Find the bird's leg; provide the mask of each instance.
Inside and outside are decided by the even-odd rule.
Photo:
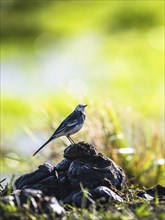
[[[69,139],[72,144],[76,144],[75,143],[71,137],[69,135]]]
[[[68,139],[71,143],[71,144],[75,144],[75,143],[72,138],[68,135],[67,137]]]
[[[73,144],[72,140],[71,140],[70,136],[67,136],[67,137],[71,144]]]

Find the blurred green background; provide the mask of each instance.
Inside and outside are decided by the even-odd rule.
[[[64,149],[69,143],[65,137],[57,139],[44,149],[36,158],[32,158],[32,154],[48,138],[63,119],[80,103],[88,104],[86,121],[82,130],[72,138],[76,141],[83,140],[92,144],[105,155],[115,160],[125,171],[127,175],[128,182],[148,186],[159,183],[164,185],[164,131],[163,127],[164,85],[164,1],[123,1],[67,1],[1,0],[1,7],[1,168],[2,174],[1,178],[34,170],[40,164],[46,161],[56,164],[62,159]]]

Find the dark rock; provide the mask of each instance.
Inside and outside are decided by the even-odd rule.
[[[42,202],[42,207],[46,208],[45,209],[45,212],[48,213],[50,212],[51,214],[53,210],[54,214],[55,213],[59,216],[61,216],[65,211],[65,210],[59,203],[55,197],[45,197],[45,198]]]
[[[12,206],[24,207],[28,204],[31,210],[37,213],[44,213],[51,214],[52,212],[52,211],[58,215],[60,215],[65,212],[64,208],[59,204],[55,197],[48,197],[43,195],[42,191],[38,190],[29,189],[26,189],[22,190],[15,190],[10,196],[6,196],[1,198],[1,202],[5,204],[9,204]],[[2,209],[2,212],[4,215],[3,211]]]
[[[165,187],[164,187],[160,185],[156,185],[156,186],[149,189],[143,190],[144,191],[139,191],[137,194],[137,196],[144,198],[148,200],[152,200],[158,198],[161,202],[161,200],[165,200]]]
[[[137,193],[137,196],[141,197],[149,201],[155,199],[153,198],[155,197],[151,196],[145,192],[143,191],[141,191]]]
[[[63,172],[67,171],[72,161],[73,160],[69,160],[65,158],[66,159],[64,159],[59,163],[56,165],[55,169],[59,174],[59,172]]]
[[[115,201],[122,202],[122,198],[112,191],[112,188],[120,189],[125,181],[125,175],[123,171],[115,162],[99,153],[97,151],[93,146],[83,142],[79,142],[66,148],[64,152],[64,159],[59,163],[55,167],[47,163],[39,166],[38,169],[31,173],[28,173],[18,178],[14,183],[13,190],[18,189],[11,194],[12,198],[3,198],[17,205],[16,197],[19,197],[20,205],[28,203],[28,198],[30,198],[30,206],[33,211],[41,212],[43,210],[40,210],[38,204],[47,212],[51,207],[56,207],[55,200],[51,201],[52,197],[62,201],[66,204],[73,204],[80,208],[83,204],[86,208],[87,207],[96,200],[105,198],[104,199],[105,202],[111,201]],[[87,192],[86,193],[87,197],[85,198],[86,202],[84,204],[84,193],[81,188],[86,188]],[[50,196],[46,200],[46,196]],[[46,206],[43,208],[43,204]]]
[[[156,196],[161,197],[165,197],[165,187],[160,185],[156,185],[156,186],[146,190],[145,189],[146,193],[147,193],[151,196],[156,197]]]
[[[123,202],[123,199],[118,195],[110,189],[106,187],[102,186],[100,186],[96,188],[88,191],[84,190],[84,192],[81,190],[77,192],[72,192],[69,196],[64,199],[64,203],[72,205],[74,205],[77,207],[86,207],[86,208],[91,204],[97,201],[98,199],[101,204],[104,204],[111,201],[122,202]]]
[[[104,180],[108,180],[112,185],[116,187],[120,187],[125,180],[125,175],[121,168],[118,166],[111,160],[102,156],[98,155],[93,157],[92,157],[88,160],[78,159],[73,161],[70,166],[67,173],[68,177],[68,178],[73,186],[81,185],[79,184],[82,183],[84,187],[86,187],[91,188],[96,187],[102,184]]]
[[[97,150],[93,146],[83,142],[78,142],[80,143],[77,143],[73,145],[68,146],[64,151],[64,158],[66,158],[70,160],[74,160],[78,158],[88,158],[98,154]]]
[[[91,194],[88,192],[86,192],[86,197],[84,197],[84,195],[83,191],[79,190],[81,191],[73,192],[63,200],[64,204],[71,205],[73,205],[80,208],[81,207],[87,208],[92,203]]]
[[[41,190],[44,194],[44,195],[51,196],[53,195],[54,196],[57,198],[60,198],[58,187],[58,183],[57,178],[53,176],[49,176],[44,179],[39,181],[38,183],[30,185],[30,184],[23,187],[22,189],[26,189],[28,188]]]
[[[96,188],[89,191],[91,195],[93,200],[95,201],[99,199],[103,199],[102,202],[102,203],[106,203],[110,201],[124,202],[123,201],[123,199],[118,195],[110,189],[104,186],[100,186]]]
[[[67,175],[65,174],[61,175],[58,179],[58,184],[59,188],[58,188],[60,195],[61,200],[62,200],[71,193],[77,189],[75,188],[71,185],[69,180],[68,179]]]
[[[28,174],[23,175],[17,179],[14,183],[14,189],[25,189],[29,188],[32,189],[41,190],[44,194],[49,196],[53,195],[59,198],[59,194],[57,178],[54,167],[50,164],[46,163],[44,164],[39,166],[37,170],[31,173],[26,173]]]
[[[37,183],[41,180],[42,180],[47,177],[52,176],[56,177],[57,179],[54,168],[51,164],[45,163],[42,165],[40,165],[36,171],[29,173],[23,175],[17,179],[16,180],[14,183],[14,188],[18,189],[22,189],[24,186],[31,185]]]

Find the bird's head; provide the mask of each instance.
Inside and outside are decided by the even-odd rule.
[[[84,104],[79,104],[75,109],[75,111],[79,111],[83,113],[84,113],[85,107],[88,105]]]

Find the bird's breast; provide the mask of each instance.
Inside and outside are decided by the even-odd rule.
[[[78,125],[74,126],[75,127],[71,129],[73,130],[66,132],[70,135],[71,135],[77,132],[81,129],[83,124],[76,124]]]
[[[85,120],[86,116],[83,112],[82,114],[82,116],[83,122]]]

